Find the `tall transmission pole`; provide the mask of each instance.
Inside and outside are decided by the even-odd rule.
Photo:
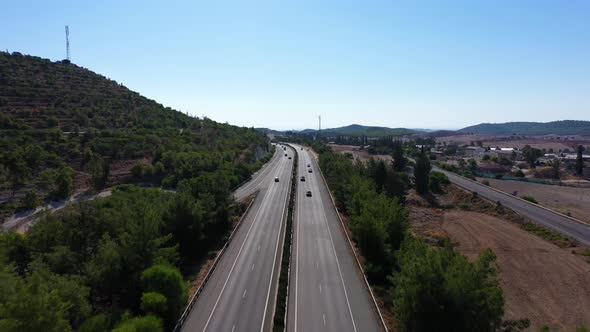
[[[70,61],[70,52],[69,35],[69,26],[67,25],[65,26],[66,44],[67,60]]]
[[[321,115],[319,115],[318,118],[319,122],[318,129],[318,140],[321,134]]]

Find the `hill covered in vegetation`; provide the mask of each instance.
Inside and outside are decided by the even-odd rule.
[[[394,136],[398,136],[412,134],[416,133],[418,131],[404,128],[395,128],[371,126],[367,126],[356,124],[334,128],[321,129],[322,135],[333,136],[351,136],[356,137],[367,136],[371,137]],[[315,135],[318,131],[314,129],[305,129],[296,133],[303,134]]]
[[[138,94],[111,80],[68,62],[54,62],[36,57],[0,52],[0,202],[1,220],[15,211],[31,209],[49,200],[64,200],[79,192],[96,192],[106,187],[113,187],[111,196],[72,204],[57,213],[47,214],[30,227],[26,235],[0,230],[0,331],[105,331],[172,330],[186,303],[188,295],[186,280],[210,250],[220,246],[234,221],[244,209],[232,199],[231,189],[246,179],[273,155],[268,138],[252,128],[243,128],[192,117],[163,106]],[[171,192],[155,188],[148,189],[126,183],[177,189]]]
[[[517,134],[522,135],[548,135],[552,134],[557,135],[577,135],[590,136],[590,121],[565,120],[542,123],[543,122],[519,122],[497,123],[484,123],[464,128],[459,131],[462,132],[480,134],[503,135]]]
[[[140,181],[175,187],[180,180],[220,169],[225,171],[231,186],[235,186],[247,177],[257,161],[269,147],[267,138],[255,130],[217,123],[206,118],[195,118],[161,105],[128,89],[121,84],[66,61],[55,62],[37,57],[0,52],[0,202],[6,203],[24,197],[27,191],[32,191],[40,198],[63,199],[76,192],[127,182]]]

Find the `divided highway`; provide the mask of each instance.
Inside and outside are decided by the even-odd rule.
[[[358,267],[330,196],[315,159],[307,149],[294,145],[298,153],[298,182],[293,230],[294,234],[291,260],[287,322],[287,331],[379,331],[383,328]],[[306,196],[307,191],[311,191],[311,197]],[[305,176],[305,181],[301,181],[300,176]]]
[[[446,174],[451,182],[469,191],[476,192],[481,196],[494,202],[498,202],[533,221],[579,241],[581,243],[590,246],[590,225],[575,221],[569,218],[547,210],[516,198],[510,195],[499,192],[479,183],[468,180],[450,172],[437,168],[437,170]]]
[[[285,152],[291,157],[295,156],[291,148],[284,151],[277,146],[277,151],[270,162],[254,176],[252,180],[237,190],[235,195],[239,200],[258,190],[258,195],[233,238],[212,275],[182,326],[182,331],[271,331],[279,274],[280,260],[284,240],[286,220],[286,206],[293,161],[284,156]],[[279,177],[279,182],[275,182],[275,177]]]

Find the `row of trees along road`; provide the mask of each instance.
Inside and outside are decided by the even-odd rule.
[[[373,160],[363,163],[359,161],[353,162],[349,156],[334,153],[324,147],[320,157],[320,166],[341,209],[348,217],[353,237],[365,259],[364,270],[373,286],[385,299],[387,305],[392,307],[400,331],[515,331],[527,325],[526,321],[512,322],[503,322],[504,304],[503,293],[498,283],[494,266],[495,256],[491,250],[485,250],[473,263],[457,252],[450,243],[446,242],[440,247],[431,247],[418,238],[412,235],[409,229],[408,212],[404,204],[406,193],[411,186],[407,173],[403,144],[397,143],[393,149],[395,158],[393,164]],[[425,195],[430,191],[441,191],[441,185],[448,182],[443,173],[431,172],[430,162],[426,152],[420,151],[417,156],[414,168],[414,187],[418,193]]]

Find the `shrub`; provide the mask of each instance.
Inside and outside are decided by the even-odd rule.
[[[490,186],[490,182],[487,180],[483,180],[482,183],[483,185]]]
[[[439,193],[442,191],[442,185],[445,185],[450,183],[450,182],[447,176],[443,173],[436,171],[432,171],[429,176],[429,188],[432,192]]]
[[[116,328],[111,331],[115,332],[160,332],[164,331],[161,320],[157,317],[152,315],[148,315],[146,316],[127,319],[120,323]]]
[[[538,204],[538,202],[533,196],[527,195],[523,195],[522,198],[523,199],[532,203]]]

